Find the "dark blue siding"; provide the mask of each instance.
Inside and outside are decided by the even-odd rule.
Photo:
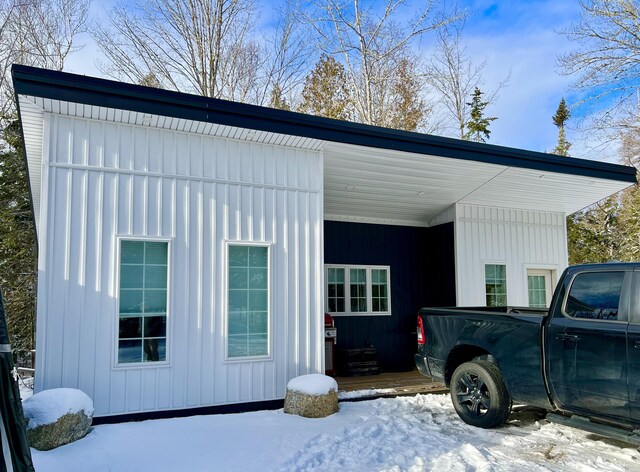
[[[416,316],[419,309],[425,306],[455,306],[455,284],[453,242],[453,223],[430,228],[424,228],[325,221],[325,264],[389,265],[391,274],[391,316],[343,316],[334,318],[338,333],[337,349],[375,346],[382,367],[387,370],[406,370],[413,368],[413,355],[416,351],[415,330]]]

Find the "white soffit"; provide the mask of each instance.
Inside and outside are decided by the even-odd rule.
[[[21,100],[29,100],[47,112],[103,121],[150,127],[240,140],[275,145],[312,150],[318,150],[322,145],[322,141],[310,138],[260,131],[249,129],[172,117],[145,113],[56,100],[41,97],[21,96]]]

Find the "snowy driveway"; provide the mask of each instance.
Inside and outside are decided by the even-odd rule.
[[[507,427],[489,431],[473,428],[459,421],[447,395],[420,395],[414,396],[340,404],[340,412],[325,419],[306,419],[284,414],[281,410],[229,415],[219,415],[97,426],[81,441],[47,452],[32,451],[37,472],[110,471],[126,472],[195,471],[460,471],[617,471],[640,470],[640,453],[633,448],[595,437],[580,431],[539,420],[535,412],[529,411],[513,414]]]

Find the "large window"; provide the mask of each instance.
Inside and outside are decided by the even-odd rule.
[[[227,337],[227,358],[235,358],[265,356],[269,355],[269,247],[264,245],[250,245],[228,244],[228,302]]]
[[[120,252],[119,322],[118,339],[118,364],[166,361],[167,317],[167,272],[168,242],[121,240]]]
[[[491,307],[499,307],[507,305],[506,271],[506,266],[502,264],[485,264],[485,280],[486,302],[486,306]]]
[[[390,315],[390,268],[386,266],[341,266],[331,265],[326,267],[326,311],[335,315]]]

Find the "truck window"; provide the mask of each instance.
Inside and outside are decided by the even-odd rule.
[[[618,319],[618,309],[624,276],[624,272],[587,272],[576,275],[571,285],[565,305],[564,314],[570,317],[586,319],[614,321]]]

